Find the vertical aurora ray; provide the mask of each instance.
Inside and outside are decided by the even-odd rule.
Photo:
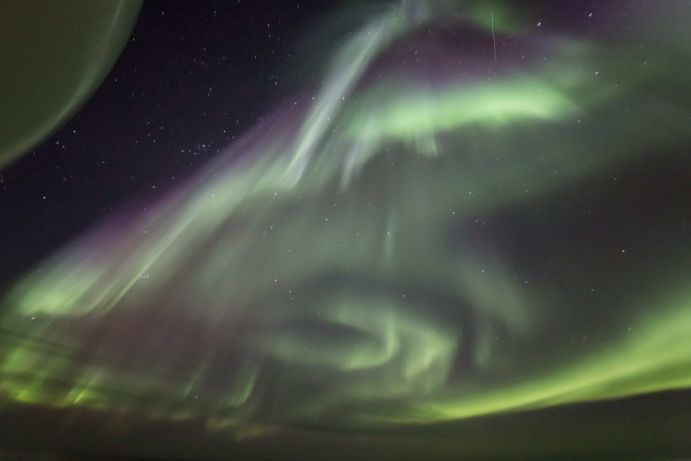
[[[211,427],[234,429],[238,435],[325,421],[338,428],[438,422],[691,387],[691,295],[685,287],[689,275],[688,232],[677,226],[679,204],[654,222],[670,232],[654,248],[621,218],[611,225],[622,233],[621,249],[600,238],[601,230],[563,211],[591,206],[605,218],[615,212],[606,207],[611,178],[651,160],[689,167],[688,155],[678,155],[691,141],[689,124],[691,84],[677,76],[691,71],[682,43],[628,26],[606,36],[531,35],[507,9],[497,13],[496,38],[534,43],[510,71],[497,70],[492,51],[468,56],[453,51],[456,37],[440,33],[452,23],[458,30],[483,31],[485,15],[464,2],[441,26],[438,11],[406,2],[370,21],[341,48],[308,108],[285,107],[215,159],[182,187],[159,199],[145,214],[129,209],[59,252],[15,284],[0,304],[0,402],[101,410],[167,420],[205,419]],[[412,65],[387,58],[419,44],[419,61]],[[638,191],[628,189],[620,203],[641,199]],[[685,35],[684,28],[667,27],[669,34]],[[657,24],[685,19],[666,15]],[[644,55],[631,44],[645,42]],[[438,2],[446,13],[453,3]]]

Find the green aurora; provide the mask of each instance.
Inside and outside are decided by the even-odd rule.
[[[691,388],[691,298],[688,218],[678,216],[679,205],[664,207],[652,225],[666,237],[651,243],[635,218],[626,223],[641,195],[631,185],[613,199],[608,192],[651,161],[669,164],[689,177],[691,94],[688,21],[689,9],[671,2],[650,21],[648,6],[601,36],[539,35],[540,52],[497,72],[490,47],[481,66],[444,69],[426,78],[426,54],[410,73],[404,64],[392,64],[385,58],[436,27],[437,13],[431,6],[411,15],[406,8],[389,8],[367,22],[334,56],[314,97],[288,103],[183,185],[145,207],[133,205],[47,260],[15,283],[1,301],[0,405],[34,405],[102,411],[124,425],[128,414],[164,421],[204,420],[209,430],[225,431],[239,438],[259,436],[295,426],[322,424],[345,430],[389,429],[408,424],[432,424],[507,413]],[[529,40],[536,33],[504,4],[455,3],[455,27],[488,34],[487,10],[502,7],[494,32]],[[579,219],[606,221],[613,231],[579,223]],[[584,208],[593,208],[596,217],[575,216]]]

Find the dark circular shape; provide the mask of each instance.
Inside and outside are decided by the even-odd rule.
[[[141,7],[141,0],[64,0],[53,2],[38,0],[7,0],[0,3],[0,15],[3,24],[0,31],[0,169],[35,146],[66,122],[97,88],[115,63],[129,37]]]

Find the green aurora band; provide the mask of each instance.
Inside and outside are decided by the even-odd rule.
[[[688,155],[675,154],[691,143],[691,62],[688,58],[688,18],[675,13],[673,5],[656,11],[655,27],[627,27],[639,20],[635,14],[605,36],[545,35],[539,58],[527,59],[510,72],[460,74],[450,69],[431,80],[381,60],[437,23],[432,1],[411,15],[409,3],[372,18],[335,56],[315,97],[283,108],[184,184],[144,210],[132,207],[53,256],[13,285],[1,302],[0,405],[24,404],[109,411],[117,421],[131,414],[162,420],[204,419],[210,428],[254,436],[286,426],[323,423],[342,428],[390,427],[409,423],[431,423],[691,387],[691,300],[688,226],[649,248],[629,235],[624,244],[587,244],[588,235],[580,236],[567,212],[553,212],[583,200],[579,192],[653,156],[688,167]],[[534,218],[550,211],[557,233],[527,249],[508,246],[500,217],[513,211]],[[455,25],[487,33],[488,6],[457,1]],[[528,39],[533,33],[503,3],[495,31]],[[554,227],[538,222],[529,240]],[[494,66],[491,47],[481,59]]]

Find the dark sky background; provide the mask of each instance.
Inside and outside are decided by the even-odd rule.
[[[72,120],[25,157],[0,173],[0,222],[12,224],[0,226],[0,288],[81,232],[130,201],[159,195],[193,172],[268,113],[294,90],[312,81],[323,62],[307,59],[307,34],[334,5],[318,0],[293,2],[259,1],[211,1],[197,2],[152,0],[145,2],[129,43],[103,84]]]

